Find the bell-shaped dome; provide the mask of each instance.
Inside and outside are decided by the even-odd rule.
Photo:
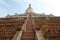
[[[29,4],[29,6],[26,10],[26,12],[33,12],[33,7],[32,9],[31,4]]]

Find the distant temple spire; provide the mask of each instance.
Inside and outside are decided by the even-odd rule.
[[[33,7],[32,9],[31,4],[29,4],[29,6],[26,10],[26,12],[33,12]]]
[[[31,4],[28,5],[31,6]]]
[[[32,4],[29,4],[29,8],[32,8],[31,5]]]

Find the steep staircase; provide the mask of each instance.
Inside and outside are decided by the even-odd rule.
[[[22,39],[20,40],[35,40],[35,36],[34,31],[29,32],[31,31],[27,32],[29,31],[25,32],[23,32]]]
[[[33,13],[31,9],[31,5],[29,5],[29,8],[26,11],[29,11],[27,12],[28,14],[27,14],[27,17],[26,20],[24,21],[24,24],[22,25],[21,30],[19,31],[19,33],[16,33],[16,36],[13,37],[12,40],[44,40],[43,37],[41,37],[40,32],[38,32],[35,30],[35,22],[34,22],[33,18],[34,17],[32,13]],[[39,35],[36,34],[39,34]],[[39,35],[40,35],[40,36]]]
[[[35,33],[34,28],[32,23],[32,19],[30,17],[28,20],[27,18],[26,30],[27,31],[23,31],[21,40],[35,40]]]

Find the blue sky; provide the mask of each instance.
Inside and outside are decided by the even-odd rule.
[[[34,12],[38,13],[42,14],[40,13],[51,14],[51,13],[56,16],[60,16],[60,0],[0,0],[0,17],[6,16],[7,14],[14,15],[16,13],[20,14],[24,13],[27,8],[29,4],[31,4],[34,11]]]

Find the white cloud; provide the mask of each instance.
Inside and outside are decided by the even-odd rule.
[[[8,10],[5,8],[4,7],[10,7],[10,5],[8,5],[8,3],[5,2],[5,0],[0,0],[0,17],[3,17],[6,16],[7,14],[9,14]],[[3,6],[5,6],[3,7]],[[1,6],[2,5],[2,6]]]
[[[37,9],[42,11],[46,13],[47,14],[48,14],[52,13],[53,15],[60,16],[60,0],[37,0],[33,1],[35,4],[37,4],[36,7]]]
[[[30,3],[31,3],[35,0],[11,0],[14,1],[20,4],[21,2]]]
[[[38,11],[36,10],[41,10],[41,11],[46,13],[47,14],[53,13],[55,15],[60,15],[60,0],[11,0],[13,1],[18,3],[18,4],[31,3],[33,8],[37,7],[36,8],[35,10]],[[4,0],[0,0],[0,5],[3,5],[8,7],[9,6]],[[4,10],[1,11],[0,9],[1,13],[5,12],[9,13],[4,9]],[[23,10],[24,10],[24,9],[23,8]]]
[[[43,11],[47,14],[53,13],[55,15],[60,15],[59,12],[60,14],[60,0],[13,0],[18,3],[25,2],[33,4],[32,6],[35,5],[36,7],[35,11],[36,10],[38,9],[38,10],[42,9],[42,11]]]
[[[11,6],[4,1],[6,0],[0,0],[0,5],[2,5],[7,7]]]
[[[8,14],[10,13],[5,9],[4,8],[0,8],[0,17],[3,17],[7,15]]]
[[[24,1],[22,0],[11,0],[20,4],[20,3]]]
[[[45,0],[45,2],[51,5],[48,9],[51,7],[53,7],[53,10],[51,9],[53,11],[51,11],[54,15],[59,16],[60,16],[60,0]],[[53,6],[53,5],[54,5],[55,6]]]
[[[25,2],[31,3],[35,0],[27,0]]]

